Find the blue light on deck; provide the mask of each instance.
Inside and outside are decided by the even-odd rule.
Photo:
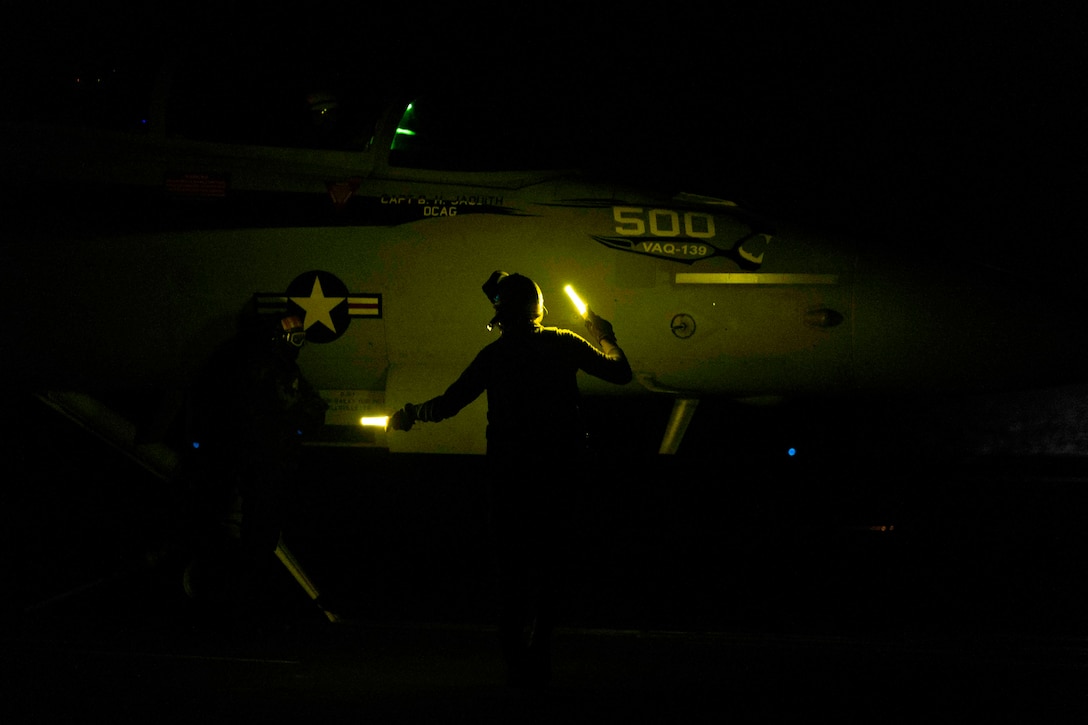
[[[787,452],[789,457],[795,457],[796,453],[797,452],[795,448],[791,447],[792,448],[789,448]]]

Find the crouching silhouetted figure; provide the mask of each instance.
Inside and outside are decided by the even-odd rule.
[[[303,437],[323,425],[327,404],[304,378],[296,360],[307,336],[298,316],[276,317],[252,313],[243,315],[238,334],[218,349],[204,367],[193,390],[191,436],[194,447],[188,457],[185,477],[189,490],[194,553],[186,575],[186,587],[204,614],[237,629],[262,625],[273,608],[266,598],[273,572],[280,567],[275,554],[285,523],[300,500],[299,462]]]

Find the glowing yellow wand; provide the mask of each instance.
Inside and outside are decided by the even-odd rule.
[[[570,284],[565,286],[564,290],[569,297],[581,316],[585,318],[588,308],[586,304],[578,295]]]

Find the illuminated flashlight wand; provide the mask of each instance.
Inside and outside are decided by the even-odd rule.
[[[616,344],[615,336],[611,324],[594,313],[575,291],[569,283],[564,290],[586,323],[586,328],[596,339],[599,345]]]
[[[579,296],[570,284],[565,286],[564,290],[582,317],[586,318],[588,307],[584,301]]]
[[[360,419],[360,425],[364,427],[379,427],[384,429],[387,428],[389,420],[389,416],[365,416]]]

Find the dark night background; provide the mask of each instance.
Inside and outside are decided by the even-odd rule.
[[[459,90],[516,88],[536,90],[567,106],[569,127],[553,129],[575,143],[590,135],[593,166],[627,178],[738,200],[772,217],[799,219],[858,233],[869,243],[965,249],[1049,275],[1067,273],[1062,254],[1080,252],[1075,235],[1085,159],[1081,133],[1085,117],[1083,10],[1070,3],[996,2],[979,9],[768,2],[644,8],[556,3],[534,8],[498,8],[460,4],[374,5],[299,10],[225,2],[208,9],[199,3],[108,3],[59,11],[46,3],[5,27],[9,110],[30,110],[50,82],[109,67],[131,75],[148,72],[170,47],[195,47],[212,37],[236,39],[239,51],[282,61],[366,69],[375,87]],[[1008,245],[1033,251],[1017,258]]]
[[[242,5],[151,4],[134,11],[38,9],[38,19],[6,24],[9,114],[46,84],[94,58],[138,69],[168,46],[208,34],[234,34],[286,57],[318,48],[332,62],[372,68],[381,87],[535,87],[569,105],[572,126],[554,132],[596,139],[587,157],[597,172],[643,184],[733,199],[773,219],[789,219],[858,238],[863,246],[946,263],[958,258],[1010,268],[1051,285],[1067,305],[1083,305],[1086,84],[1082,81],[1088,44],[1082,10],[1073,3],[992,2],[982,10],[870,4],[860,7],[767,2],[682,7],[624,5],[602,10],[564,3],[503,9],[403,3],[363,9],[326,4],[304,17],[270,6],[255,14]],[[646,425],[618,403],[590,404],[607,452],[586,502],[586,555],[572,576],[566,623],[617,628],[869,633],[1011,631],[1083,636],[1085,474],[1088,394],[1074,387],[985,399],[862,401],[835,408],[816,401],[770,411],[717,400],[701,403],[687,448],[708,453],[670,462],[652,461],[665,407]],[[316,487],[296,526],[296,549],[348,614],[373,620],[488,622],[479,460],[403,461],[343,449],[310,452]],[[171,502],[155,483],[31,405],[17,413],[34,423],[17,458],[27,472],[12,502],[51,520],[25,519],[9,533],[20,558],[21,605],[135,564]],[[98,589],[122,598],[141,585],[131,577]],[[794,439],[808,445],[796,460],[780,453]],[[55,440],[70,437],[73,454],[50,453]],[[1079,330],[1070,330],[1070,347],[1083,346]]]

